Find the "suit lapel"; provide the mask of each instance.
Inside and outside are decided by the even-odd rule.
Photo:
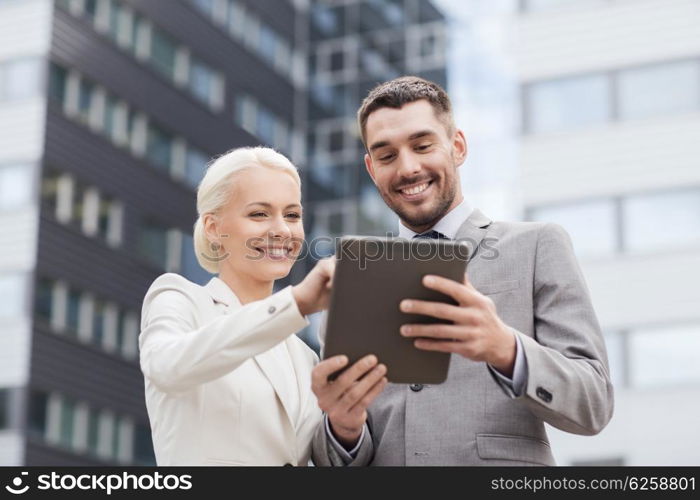
[[[269,350],[254,357],[255,361],[275,391],[284,409],[292,428],[295,428],[296,422],[293,422],[290,408],[290,403],[289,398],[292,396],[284,389],[287,385],[285,382],[285,372],[276,354]],[[235,308],[241,307],[241,303],[231,289],[219,277],[214,277],[204,287],[209,293],[215,302],[219,302],[227,306],[226,315],[231,311],[231,307]],[[292,351],[289,347],[291,338],[287,338],[287,343],[293,363]]]
[[[480,244],[484,237],[492,221],[477,209],[474,209],[470,215],[460,227],[457,232],[455,239],[467,243],[469,250],[469,260],[472,260],[478,252]]]
[[[306,345],[295,335],[291,335],[286,341],[293,367],[295,372],[297,385],[299,393],[299,418],[303,418],[305,408],[310,394],[311,374],[310,372],[312,367],[307,361]],[[298,421],[295,421],[295,428],[297,428],[302,424]]]
[[[295,423],[292,415],[290,402],[289,398],[293,396],[286,390],[287,384],[285,381],[286,374],[276,353],[271,349],[254,357],[255,361],[270,383],[275,391],[284,409],[292,429],[295,429]],[[277,349],[277,346],[272,349]]]

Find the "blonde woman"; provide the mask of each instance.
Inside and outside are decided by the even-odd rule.
[[[197,192],[198,219],[194,228],[194,242],[199,265],[216,275],[203,288],[172,272],[158,277],[149,289],[143,303],[140,343],[140,363],[145,379],[146,401],[158,465],[307,465],[312,436],[321,421],[321,413],[310,387],[310,373],[318,357],[294,334],[308,324],[305,316],[327,307],[333,263],[323,259],[299,285],[287,287],[273,294],[273,282],[287,275],[301,249],[304,236],[299,175],[288,159],[269,148],[238,148],[212,162]]]

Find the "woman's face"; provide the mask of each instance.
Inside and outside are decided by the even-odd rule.
[[[287,276],[301,250],[304,238],[300,186],[291,175],[283,171],[264,167],[247,169],[236,173],[228,204],[221,211],[218,218],[211,218],[216,237],[214,241],[220,241],[222,247],[218,252],[221,270],[227,267],[236,275],[246,275],[258,281],[271,281]],[[213,234],[208,228],[208,234]]]

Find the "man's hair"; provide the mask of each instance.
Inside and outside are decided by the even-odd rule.
[[[420,100],[427,100],[433,108],[437,118],[443,122],[450,135],[455,129],[450,99],[444,89],[435,83],[416,76],[403,76],[380,84],[371,90],[358,110],[357,117],[363,143],[367,146],[366,139],[366,125],[370,114],[379,109],[384,108],[400,109],[405,105]]]

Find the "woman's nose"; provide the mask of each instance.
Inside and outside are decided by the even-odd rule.
[[[291,231],[286,221],[282,218],[274,218],[272,226],[270,228],[270,233],[272,237],[277,238],[287,238],[291,237]]]

